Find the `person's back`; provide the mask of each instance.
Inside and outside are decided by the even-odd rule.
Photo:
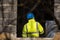
[[[44,33],[43,26],[42,28],[41,24],[37,23],[39,22],[36,22],[34,18],[32,18],[27,21],[29,22],[25,24],[22,32],[22,36],[25,37],[39,37],[39,33],[40,31],[42,35]]]

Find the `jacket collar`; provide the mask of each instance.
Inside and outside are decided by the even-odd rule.
[[[33,19],[28,20],[28,22],[35,22],[35,21],[34,17]]]

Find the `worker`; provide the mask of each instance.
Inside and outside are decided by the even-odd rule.
[[[38,22],[35,22],[37,21],[33,18],[35,18],[33,13],[27,13],[27,17],[28,23],[25,24],[23,28],[22,35],[22,37],[26,38],[27,37],[36,37],[34,38],[39,37],[39,34],[43,34],[44,32],[42,25]]]

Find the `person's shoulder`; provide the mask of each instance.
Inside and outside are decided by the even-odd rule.
[[[35,22],[39,25],[42,25],[38,22]]]
[[[39,25],[39,22],[35,22],[38,23]]]
[[[25,23],[27,24],[24,24],[25,27],[28,23]]]

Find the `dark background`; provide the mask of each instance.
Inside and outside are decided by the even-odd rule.
[[[54,0],[41,0],[40,4],[32,11],[34,13],[36,21],[37,21],[42,24],[42,25],[45,31],[45,24],[46,20],[54,20],[53,16],[52,15],[54,12]],[[18,0],[18,2],[17,9],[18,7],[17,12],[17,35],[18,37],[22,37],[21,33],[22,34],[23,25],[27,23],[26,15],[35,4],[36,4],[37,0]],[[43,35],[39,35],[42,37],[43,37],[47,36],[45,35],[46,31]],[[23,3],[23,6],[19,5],[22,3]],[[26,3],[25,4],[25,2],[26,2]]]

